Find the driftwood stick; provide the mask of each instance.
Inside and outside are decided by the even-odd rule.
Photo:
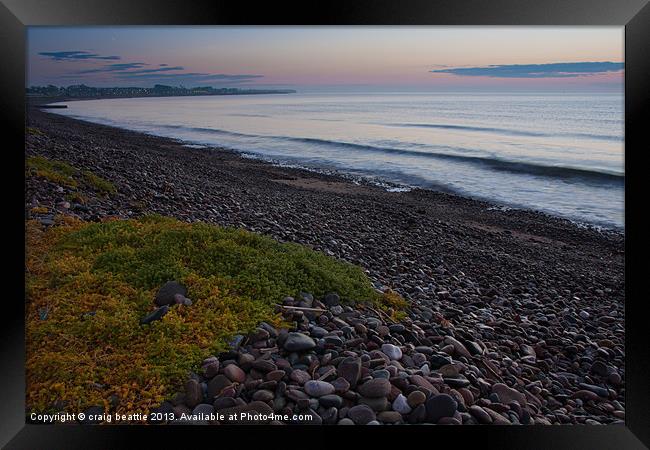
[[[385,319],[391,323],[396,323],[390,316],[382,311],[379,310],[375,310],[374,308],[367,306],[366,307],[366,308],[373,312],[378,316],[380,317],[384,317]]]
[[[327,312],[327,310],[325,309],[318,308],[298,307],[275,304],[275,306],[277,306],[281,308],[293,310],[297,310],[313,312]]]

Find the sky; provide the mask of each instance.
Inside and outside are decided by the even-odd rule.
[[[328,90],[519,90],[561,90],[621,91],[623,87],[624,39],[623,27],[358,27],[321,26],[317,27],[214,27],[159,26],[155,27],[29,27],[27,34],[27,86],[44,85],[134,86],[145,87],[160,84],[189,87],[200,86],[252,88],[292,88],[299,91]]]

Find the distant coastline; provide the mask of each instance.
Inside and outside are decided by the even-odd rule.
[[[152,87],[92,87],[81,84],[64,87],[52,86],[33,86],[26,89],[26,101],[32,105],[41,105],[55,101],[83,100],[113,98],[167,97],[190,96],[229,95],[289,94],[297,92],[290,89],[253,89],[198,87],[190,88],[162,85],[157,84]]]

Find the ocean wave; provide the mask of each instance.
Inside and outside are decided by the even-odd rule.
[[[622,136],[610,135],[603,135],[587,133],[548,133],[533,131],[510,129],[504,128],[471,126],[448,124],[412,123],[398,123],[394,124],[386,124],[390,126],[401,127],[428,128],[455,130],[496,133],[514,136],[543,137],[562,137],[599,140],[612,141],[623,141]]]
[[[218,129],[198,127],[186,127],[178,125],[164,125],[163,128],[173,128],[238,137],[271,139],[275,141],[292,142],[375,153],[398,154],[410,156],[448,160],[477,165],[497,171],[565,179],[569,179],[600,184],[624,183],[624,173],[576,167],[547,165],[530,162],[508,160],[495,157],[461,155],[453,153],[423,151],[400,148],[376,146],[315,138],[283,136],[271,136],[241,133]],[[468,152],[468,149],[445,147],[447,150]]]

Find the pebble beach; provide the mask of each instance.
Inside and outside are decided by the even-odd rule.
[[[155,213],[185,221],[243,228],[285,242],[294,242],[362,267],[378,291],[394,290],[410,303],[404,319],[397,321],[376,309],[348,306],[335,292],[318,299],[309,293],[284,298],[276,307],[291,327],[277,328],[262,321],[254,333],[234,336],[228,351],[206,358],[178,392],[156,410],[163,419],[150,422],[211,424],[215,423],[396,424],[624,424],[625,414],[625,320],[624,233],[581,225],[537,212],[508,208],[452,194],[421,189],[399,192],[359,179],[270,164],[222,148],[192,148],[179,141],[72,119],[29,107],[26,127],[40,131],[26,134],[26,156],[55,159],[92,172],[113,183],[117,192],[109,198],[88,194],[84,203],[71,200],[64,187],[42,177],[26,178],[25,216],[51,227],[59,214],[94,222],[110,217],[126,219]]]

